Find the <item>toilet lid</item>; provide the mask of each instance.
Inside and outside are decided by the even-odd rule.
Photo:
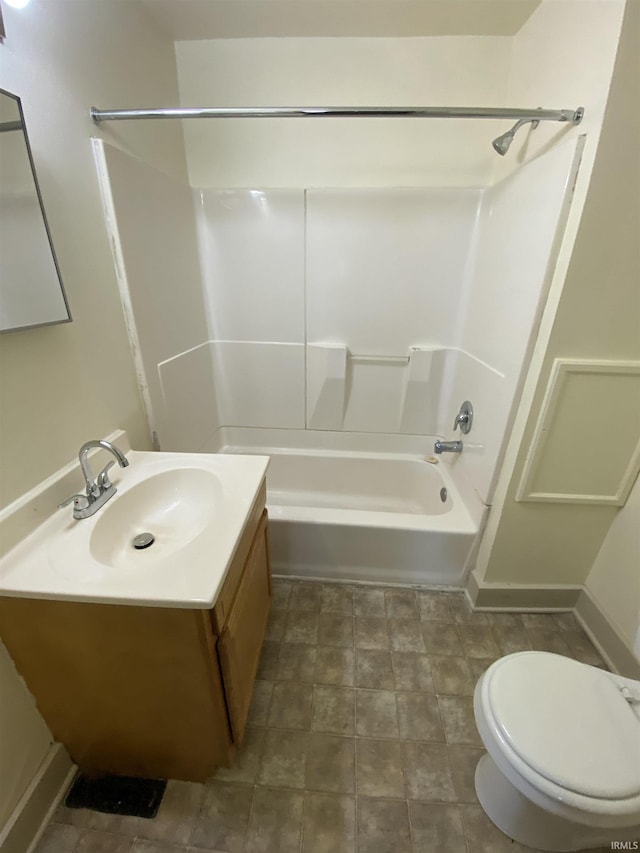
[[[496,663],[487,686],[489,703],[500,732],[521,759],[544,778],[572,792],[602,799],[626,799],[640,794],[640,722],[614,682],[602,671],[559,655],[539,651],[508,656]]]

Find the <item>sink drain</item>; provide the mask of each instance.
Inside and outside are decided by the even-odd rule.
[[[148,532],[144,532],[139,534],[134,537],[131,544],[133,545],[134,549],[141,550],[145,549],[151,546],[155,542],[155,537],[152,533]]]

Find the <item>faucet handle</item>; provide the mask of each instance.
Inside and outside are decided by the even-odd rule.
[[[88,508],[90,502],[88,496],[83,494],[74,494],[58,505],[58,509],[61,509],[73,502],[74,510],[83,510]]]
[[[453,432],[455,432],[459,424],[462,433],[467,434],[470,432],[473,421],[473,409],[472,404],[468,401],[462,402],[462,404],[458,413],[455,417],[453,424]]]
[[[96,478],[96,482],[99,487],[101,491],[110,488],[112,484],[108,475],[108,472],[111,467],[115,465],[115,461],[110,461],[100,472]]]

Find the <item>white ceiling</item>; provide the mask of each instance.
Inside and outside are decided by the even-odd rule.
[[[358,37],[476,35],[515,35],[542,0],[140,0],[160,26],[176,41],[221,38],[278,37]]]

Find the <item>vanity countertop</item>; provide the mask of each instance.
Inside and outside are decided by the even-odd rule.
[[[269,457],[233,454],[201,454],[128,451],[129,467],[111,469],[111,478],[118,491],[93,517],[74,521],[71,506],[56,511],[0,559],[0,595],[6,596],[103,603],[203,609],[213,607],[267,472]],[[137,534],[150,532],[156,539],[150,547],[136,551],[131,542]]]

